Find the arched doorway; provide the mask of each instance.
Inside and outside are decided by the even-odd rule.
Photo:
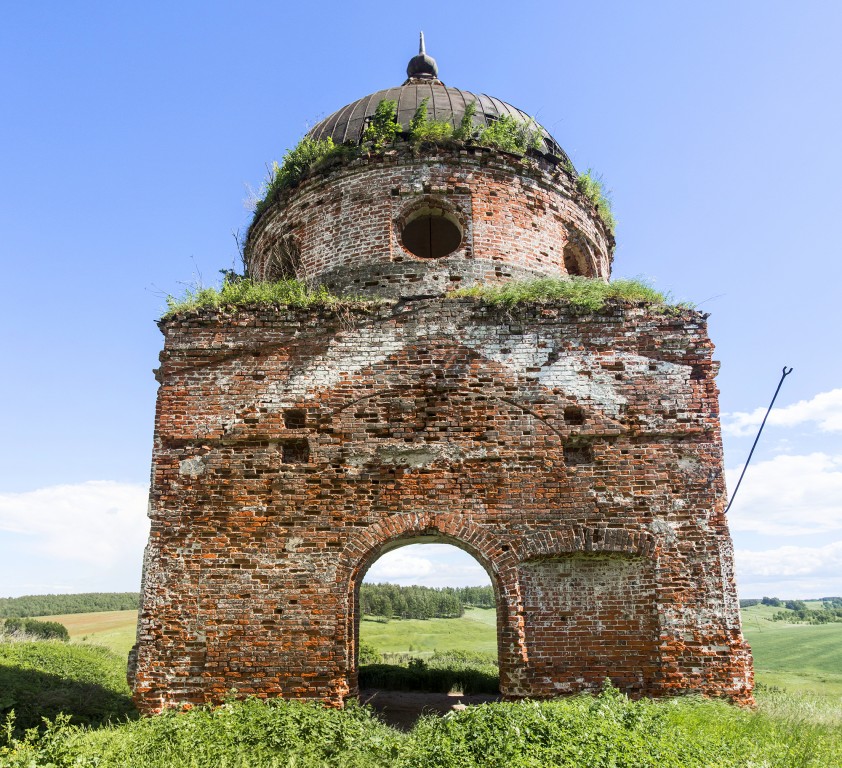
[[[443,713],[461,705],[493,700],[499,697],[500,626],[498,622],[499,591],[495,586],[493,568],[488,572],[477,555],[448,537],[428,534],[402,537],[388,542],[371,554],[366,567],[361,569],[354,585],[354,665],[352,673],[360,700],[372,705],[390,724],[410,727],[423,710]]]
[[[502,681],[513,665],[518,644],[512,644],[512,627],[519,624],[517,604],[513,604],[512,593],[516,593],[506,581],[507,569],[502,572],[499,564],[472,544],[446,533],[429,529],[420,531],[406,531],[377,543],[360,559],[358,567],[352,571],[348,586],[347,633],[348,691],[353,697],[359,694],[360,645],[363,614],[362,585],[376,580],[402,583],[425,581],[427,587],[451,587],[458,593],[463,604],[473,599],[457,588],[484,585],[492,595],[493,607],[468,606],[469,621],[481,626],[470,627],[464,650],[486,655],[498,663]],[[383,661],[405,663],[413,656],[423,660],[432,656],[437,642],[437,637],[429,637],[415,643],[407,636],[403,645],[392,643],[391,655]],[[458,650],[459,643],[440,632],[438,650]],[[397,622],[406,622],[407,610],[402,606],[398,616],[391,615],[397,632]],[[439,625],[449,620],[441,617]],[[379,649],[387,650],[381,641]],[[403,625],[412,629],[408,622]]]

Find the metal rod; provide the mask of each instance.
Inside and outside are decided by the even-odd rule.
[[[729,502],[725,510],[725,514],[727,514],[736,496],[762,432],[769,414],[771,411],[785,378],[792,372],[793,368],[784,366],[782,370],[782,375],[776,390],[765,415],[759,429],[737,484]]]

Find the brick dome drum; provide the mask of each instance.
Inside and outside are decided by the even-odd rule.
[[[590,201],[577,190],[572,163],[553,137],[523,111],[493,97],[445,86],[433,73],[435,65],[422,76],[411,76],[403,85],[379,91],[352,102],[314,126],[308,137],[317,140],[331,139],[337,144],[361,145],[366,127],[382,101],[396,102],[396,118],[406,132],[418,107],[425,103],[429,120],[445,120],[457,127],[470,104],[475,104],[474,122],[480,129],[504,117],[534,126],[540,136],[540,147],[520,156],[476,145],[412,146],[403,141],[376,151],[360,151],[350,159],[338,159],[309,173],[301,183],[285,191],[254,220],[247,239],[246,256],[250,273],[261,280],[294,277],[325,286],[340,294],[398,297],[421,294],[442,294],[454,288],[519,279],[573,275],[609,279],[613,254],[613,238]],[[428,229],[421,247],[414,246],[425,225]]]

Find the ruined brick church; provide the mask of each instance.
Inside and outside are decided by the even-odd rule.
[[[219,701],[229,693],[319,700],[336,705],[358,693],[359,587],[369,567],[385,552],[409,543],[444,542],[470,553],[488,572],[496,597],[500,692],[505,698],[544,697],[600,688],[606,678],[631,695],[661,696],[693,691],[751,702],[752,661],[741,631],[730,538],[724,514],[726,498],[713,348],[701,313],[617,300],[587,313],[564,301],[525,302],[506,310],[470,296],[455,297],[452,289],[545,277],[610,278],[614,240],[590,199],[578,191],[571,161],[547,131],[523,156],[469,142],[415,145],[401,139],[382,148],[365,148],[364,134],[381,102],[393,100],[404,132],[423,102],[431,119],[461,125],[466,111],[479,129],[500,120],[528,122],[527,114],[498,99],[446,86],[422,46],[403,84],[355,100],[311,128],[310,137],[359,148],[313,168],[257,214],[245,247],[249,274],[258,280],[292,277],[367,301],[303,307],[262,305],[185,311],[163,318],[150,503],[151,531],[145,557],[139,627],[129,669],[136,704],[147,713],[175,704]]]

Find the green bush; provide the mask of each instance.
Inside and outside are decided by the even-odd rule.
[[[481,131],[476,139],[479,144],[515,154],[525,155],[529,149],[536,150],[540,148],[542,140],[542,133],[533,119],[524,122],[508,115],[504,115],[495,120]]]
[[[6,635],[24,635],[35,639],[69,641],[69,634],[67,629],[63,624],[53,621],[41,621],[31,618],[8,618],[0,622],[0,630]]]
[[[369,643],[364,642],[360,642],[359,648],[358,661],[359,665],[364,665],[383,664],[383,655],[377,651],[375,647]]]
[[[424,98],[417,108],[415,113],[410,123],[409,140],[416,147],[424,143],[443,144],[450,142],[454,137],[454,131],[451,122],[447,120],[430,120],[428,116],[428,98]]]
[[[282,163],[273,162],[269,175],[264,183],[261,197],[255,204],[255,221],[262,213],[278,196],[283,190],[296,185],[313,169],[325,163],[332,158],[353,154],[355,148],[340,144],[336,145],[331,137],[317,141],[305,135],[296,146],[285,153]]]
[[[126,681],[126,661],[107,649],[97,646],[46,641],[0,643],[0,719],[14,711],[14,724],[6,732],[20,737],[25,730],[43,726],[42,718],[54,718],[63,713],[71,723],[95,725],[136,716]]]
[[[382,148],[387,144],[393,143],[402,130],[401,124],[397,122],[397,102],[393,100],[381,100],[376,107],[375,111],[364,131],[362,137],[362,142],[371,145],[373,149],[377,150]]]

